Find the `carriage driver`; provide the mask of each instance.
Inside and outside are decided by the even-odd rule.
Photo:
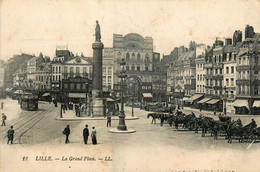
[[[257,126],[257,125],[254,119],[252,119],[251,125],[253,128],[253,130],[255,130]]]

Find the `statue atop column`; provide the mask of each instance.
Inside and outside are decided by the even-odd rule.
[[[95,34],[95,41],[97,42],[101,42],[101,35],[100,30],[100,26],[98,22],[98,20],[96,20],[96,25],[95,32],[94,36]]]

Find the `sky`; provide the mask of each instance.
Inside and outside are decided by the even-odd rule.
[[[41,52],[45,55],[53,58],[55,54],[56,45],[68,45],[69,50],[76,54],[82,53],[86,56],[92,56],[92,43],[94,42],[95,20],[99,21],[101,28],[102,41],[105,47],[112,47],[113,41],[113,33],[125,35],[129,33],[138,33],[144,37],[147,36],[152,37],[154,42],[154,51],[163,54],[169,54],[176,47],[183,45],[187,46],[191,40],[208,45],[212,45],[216,37],[223,38],[232,38],[234,30],[242,30],[244,39],[244,31],[246,24],[252,25],[256,32],[260,32],[260,0],[256,0],[248,1],[244,0],[216,1],[199,0],[195,1],[181,0],[162,0],[158,1],[154,0],[82,0],[0,0],[1,5],[0,10],[0,54],[1,59],[6,60],[10,58],[15,54],[27,53],[37,55]]]

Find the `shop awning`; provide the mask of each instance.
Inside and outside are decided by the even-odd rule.
[[[185,97],[184,96],[183,101],[186,101],[190,99],[189,97]]]
[[[21,90],[17,90],[13,93],[16,94],[22,94],[23,91]]]
[[[187,102],[194,103],[192,102],[202,97],[204,95],[200,94],[194,94],[193,96],[186,100],[184,101]]]
[[[10,92],[12,89],[13,88],[6,88],[5,91]]]
[[[173,92],[166,92],[166,96],[172,96],[173,94]]]
[[[150,93],[143,93],[143,97],[146,98],[152,98],[152,94]]]
[[[111,98],[106,98],[106,101],[109,102],[114,102],[115,100]]]
[[[247,100],[238,99],[236,100],[235,101],[233,104],[234,107],[245,107],[249,109],[248,102]]]
[[[86,98],[86,93],[69,93],[68,97],[71,98]]]
[[[212,99],[210,98],[205,98],[203,99],[199,101],[198,100],[198,104],[200,104],[208,102],[208,101]]]
[[[248,107],[248,101],[246,100],[237,99],[233,104],[234,107]]]
[[[253,104],[253,107],[260,108],[260,100],[255,100]]]
[[[45,93],[41,96],[44,97],[50,96],[50,93]]]
[[[221,100],[219,99],[213,99],[209,101],[208,100],[207,104],[215,104]]]

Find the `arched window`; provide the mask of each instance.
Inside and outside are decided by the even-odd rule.
[[[135,70],[135,66],[136,65],[132,64],[132,70]]]
[[[146,60],[149,60],[149,54],[146,54],[145,56]]]
[[[135,56],[134,52],[133,54],[132,52],[132,58],[136,57]]]
[[[128,52],[126,55],[126,60],[130,60],[129,59],[130,56]]]
[[[137,60],[140,61],[141,57],[139,52],[137,55]]]
[[[140,71],[140,64],[138,64],[137,67],[137,71]]]
[[[126,66],[126,70],[129,70],[129,66],[127,64]]]

